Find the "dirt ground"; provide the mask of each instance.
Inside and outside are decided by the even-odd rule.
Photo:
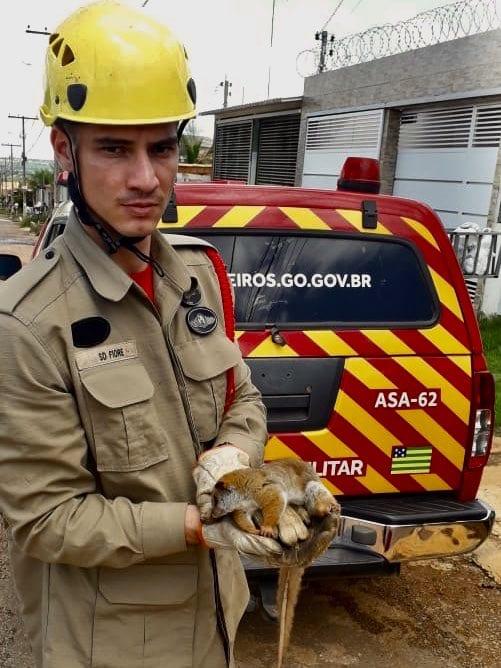
[[[306,584],[301,595],[287,663],[288,668],[300,668],[330,666],[352,666],[358,668],[386,668],[390,665],[400,668],[500,668],[501,662],[501,524],[498,520],[491,538],[475,555],[403,565],[400,577],[325,579]],[[34,668],[25,639],[9,575],[4,533],[0,528],[0,668]],[[245,616],[240,628],[236,649],[239,668],[255,668],[274,665],[277,626],[265,620],[261,611],[257,610]],[[483,479],[479,495],[493,506],[501,518],[501,439],[497,439],[496,446]],[[14,252],[19,249],[27,260],[31,251],[29,235],[21,231],[20,246],[0,245],[0,252]],[[0,239],[12,238],[12,227],[0,220]]]

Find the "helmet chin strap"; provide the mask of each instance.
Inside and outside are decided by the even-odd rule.
[[[74,169],[68,176],[68,189],[70,197],[78,213],[79,218],[83,224],[92,227],[96,230],[104,244],[106,252],[111,255],[117,252],[120,248],[124,248],[132,253],[140,260],[151,265],[159,277],[165,276],[165,272],[161,266],[153,257],[142,252],[136,245],[147,237],[145,236],[134,236],[114,235],[109,231],[110,229],[114,231],[112,226],[89,207],[83,195],[80,182],[78,161],[71,137],[67,131],[63,130],[68,140],[70,148]]]

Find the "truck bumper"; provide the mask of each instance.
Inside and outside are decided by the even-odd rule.
[[[485,541],[491,531],[495,516],[494,510],[483,501],[461,502],[450,498],[437,495],[432,498],[415,497],[394,499],[388,498],[348,501],[343,504],[340,528],[332,547],[360,549],[382,557],[389,562],[399,562],[464,554],[472,551]]]
[[[496,513],[484,501],[461,502],[448,495],[436,494],[421,495],[364,497],[360,499],[339,499],[341,506],[341,518],[338,533],[329,550],[307,569],[308,576],[342,575],[387,574],[398,572],[400,562],[464,554],[474,550],[490,535]],[[245,558],[244,565],[249,579],[276,576],[276,570]]]

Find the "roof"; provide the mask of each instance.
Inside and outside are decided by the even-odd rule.
[[[300,110],[302,106],[303,96],[298,97],[276,98],[255,102],[205,111],[198,114],[201,116],[210,115],[214,115],[225,118],[258,114],[278,112],[290,110]]]

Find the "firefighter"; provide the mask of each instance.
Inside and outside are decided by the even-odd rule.
[[[38,668],[220,667],[234,664],[233,645],[237,627],[248,601],[248,590],[237,550],[250,554],[277,554],[281,547],[270,539],[246,535],[224,522],[203,534],[192,471],[198,461],[204,472],[198,500],[209,516],[211,489],[223,472],[261,463],[266,434],[265,410],[236,345],[225,334],[226,311],[214,257],[204,245],[186,238],[170,243],[155,228],[170,197],[177,169],[178,139],[185,123],[195,115],[195,86],[188,69],[186,51],[168,29],[137,11],[108,0],[84,7],[65,20],[49,39],[46,63],[46,89],[40,117],[51,129],[51,140],[57,160],[70,173],[69,190],[74,206],[63,235],[0,290],[0,508],[8,526],[11,563],[25,624]]]

